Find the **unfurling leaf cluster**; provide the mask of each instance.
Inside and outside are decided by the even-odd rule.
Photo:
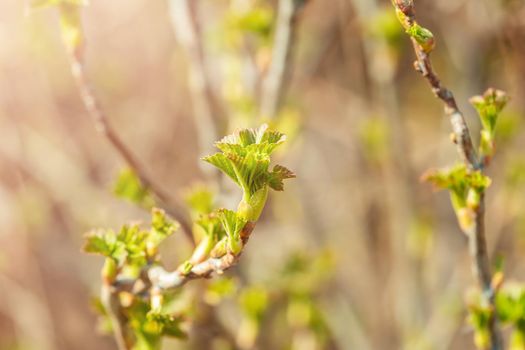
[[[469,233],[474,224],[475,212],[479,207],[481,197],[489,186],[491,182],[490,178],[486,176],[479,170],[471,171],[463,164],[459,164],[451,168],[438,170],[430,170],[422,176],[422,180],[430,182],[437,189],[445,189],[449,191],[452,204],[459,222],[461,228],[465,233]]]
[[[285,136],[278,132],[267,130],[267,125],[254,129],[244,129],[225,137],[216,144],[221,152],[203,159],[218,168],[233,180],[244,192],[236,211],[216,207],[214,193],[204,186],[197,186],[187,193],[186,199],[192,219],[192,231],[196,246],[188,260],[182,262],[174,272],[167,274],[174,278],[172,283],[156,280],[154,270],[162,269],[158,249],[160,243],[178,229],[179,225],[168,218],[162,210],[153,207],[150,229],[144,229],[138,224],[125,225],[117,232],[110,230],[96,230],[86,235],[85,252],[104,255],[106,259],[102,270],[103,286],[101,296],[103,315],[115,331],[120,330],[134,349],[158,349],[163,335],[183,337],[184,333],[180,327],[182,318],[166,311],[166,300],[174,296],[176,289],[190,279],[209,276],[213,272],[230,267],[240,254],[265,204],[269,188],[283,191],[283,180],[296,176],[284,166],[276,165],[270,171],[270,156],[285,140]],[[115,194],[144,207],[152,206],[154,202],[149,191],[145,189],[133,171],[125,170],[119,176],[114,189]],[[125,320],[115,321],[110,315],[126,314]],[[231,263],[214,269],[223,259]]]
[[[482,96],[475,96],[470,99],[470,102],[478,112],[482,126],[479,149],[479,153],[485,164],[493,157],[495,147],[494,142],[496,125],[498,117],[501,112],[506,105],[509,99],[506,93],[500,90],[490,88]]]
[[[239,205],[237,212],[241,219],[250,222],[257,221],[266,201],[268,191],[268,187],[279,191],[283,190],[283,179],[294,178],[295,174],[283,166],[277,165],[270,171],[270,156],[286,139],[285,135],[276,131],[269,131],[266,124],[256,129],[244,129],[225,137],[215,144],[221,152],[203,158],[203,160],[215,166],[231,178],[243,190],[243,199]]]

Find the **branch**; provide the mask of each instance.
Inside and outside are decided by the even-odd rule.
[[[453,131],[452,139],[462,160],[470,170],[483,170],[483,164],[480,163],[470,135],[468,127],[462,113],[459,109],[452,92],[443,86],[439,78],[433,69],[430,58],[430,54],[434,45],[434,40],[431,34],[424,42],[417,40],[415,36],[411,35],[412,42],[417,59],[414,64],[415,68],[428,82],[433,92],[444,104],[445,114],[449,117]],[[482,192],[479,207],[474,211],[475,223],[471,229],[465,232],[468,238],[473,272],[483,292],[483,297],[493,311],[489,321],[490,342],[492,350],[503,350],[503,345],[501,332],[497,324],[497,319],[495,315],[495,293],[491,283],[492,276],[485,238],[484,212],[484,194]],[[412,28],[419,27],[416,21],[413,0],[393,0],[393,4],[400,20],[407,32]]]
[[[131,333],[127,324],[128,320],[122,309],[119,298],[118,290],[112,286],[106,283],[104,283],[101,288],[101,300],[110,318],[116,343],[119,350],[128,350],[132,348],[134,342],[132,333]]]
[[[222,274],[222,273],[235,265],[239,259],[255,226],[255,222],[248,222],[244,227],[240,233],[243,245],[241,250],[238,254],[228,253],[221,257],[217,258],[211,257],[193,266],[188,273],[184,273],[180,267],[175,272],[169,272],[160,266],[156,266],[149,269],[148,274],[153,290],[162,291],[160,290],[174,289],[182,286],[191,280],[205,278],[209,278],[213,273]]]
[[[269,118],[274,118],[284,95],[292,65],[292,52],[294,47],[297,27],[296,23],[299,11],[305,4],[309,0],[279,0],[278,13],[271,63],[267,76],[264,82],[261,103],[261,116]]]
[[[186,212],[178,201],[174,201],[162,188],[157,185],[147,173],[143,165],[115,131],[109,122],[108,118],[94,94],[86,75],[83,59],[84,43],[80,42],[72,49],[68,47],[71,70],[84,105],[92,120],[97,131],[105,137],[130,168],[134,171],[143,186],[149,190],[161,202],[166,206],[166,211],[175,219],[179,222],[187,238],[194,244],[191,228]]]
[[[215,93],[209,71],[207,70],[206,58],[202,42],[202,35],[200,25],[197,17],[196,0],[169,0],[171,22],[178,40],[186,52],[190,73],[190,81],[195,120],[201,152],[205,153],[219,136],[225,132],[227,120],[221,105]]]

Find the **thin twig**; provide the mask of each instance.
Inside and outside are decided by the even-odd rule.
[[[163,267],[159,266],[152,267],[148,273],[149,278],[154,290],[159,290],[174,289],[180,287],[189,281],[195,279],[208,278],[214,273],[221,274],[226,270],[234,266],[239,259],[255,226],[255,222],[248,222],[241,231],[240,235],[243,243],[243,247],[240,253],[236,254],[228,253],[221,257],[215,258],[211,257],[193,266],[188,273],[183,273],[180,268],[173,272],[166,271]]]
[[[169,0],[171,22],[175,33],[179,42],[184,49],[187,57],[190,76],[190,84],[193,102],[195,125],[197,129],[200,151],[204,153],[210,150],[211,145],[226,131],[227,122],[224,111],[215,92],[207,65],[207,61],[203,44],[201,29],[197,14],[197,0]]]
[[[412,42],[417,59],[414,64],[415,68],[428,82],[434,94],[443,101],[445,108],[445,114],[449,117],[453,131],[453,140],[463,161],[470,170],[483,170],[483,166],[479,161],[465,120],[457,104],[452,92],[443,86],[439,78],[433,69],[429,55],[412,37]],[[481,194],[479,209],[474,211],[475,219],[474,227],[466,233],[469,243],[469,251],[472,261],[472,269],[482,290],[484,299],[494,312],[495,308],[494,300],[495,294],[491,282],[491,269],[486,244],[484,218],[484,194]],[[405,15],[405,27],[411,27],[416,24],[413,0],[394,0],[392,4]],[[503,350],[502,338],[495,313],[492,311],[489,323],[491,350]]]
[[[261,116],[267,118],[274,118],[278,110],[280,104],[285,92],[292,66],[292,55],[295,42],[297,27],[297,20],[299,11],[308,0],[280,0],[278,7],[278,14],[270,68],[264,81],[261,102]]]
[[[166,192],[155,183],[147,173],[144,166],[137,158],[128,146],[122,140],[110,124],[106,115],[96,98],[89,83],[85,73],[85,69],[80,50],[78,50],[69,54],[72,74],[75,79],[80,94],[85,107],[91,117],[98,132],[105,136],[112,146],[134,172],[139,179],[142,185],[146,188],[161,202],[166,205],[166,211],[175,219],[179,222],[187,238],[194,244],[191,228],[187,215],[181,204],[177,201],[172,199]]]

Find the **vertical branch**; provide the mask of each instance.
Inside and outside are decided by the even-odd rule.
[[[116,343],[119,350],[128,350],[132,349],[134,341],[133,336],[130,331],[128,325],[127,326],[128,321],[127,317],[123,314],[117,290],[110,284],[104,283],[101,289],[101,300],[110,318]]]
[[[299,11],[307,0],[280,0],[278,7],[278,14],[270,68],[263,83],[263,89],[261,103],[261,116],[269,118],[274,118],[277,112],[282,99],[285,92],[292,66],[292,55],[295,41],[297,25],[296,24]]]
[[[452,139],[462,160],[470,171],[477,170],[483,171],[483,165],[479,160],[470,135],[468,127],[462,113],[459,109],[453,94],[450,90],[443,86],[439,78],[433,69],[430,58],[430,53],[434,45],[434,38],[430,35],[426,35],[418,41],[416,37],[411,35],[412,42],[416,56],[415,68],[428,82],[434,95],[443,102],[445,114],[449,117],[453,131]],[[489,320],[490,346],[492,350],[503,350],[502,336],[495,313],[495,293],[491,283],[491,269],[486,244],[484,219],[485,209],[484,192],[480,197],[479,206],[474,212],[475,222],[471,230],[466,231],[469,243],[469,251],[472,262],[473,272],[478,281],[485,302],[493,311]],[[408,32],[411,28],[421,29],[416,21],[413,0],[393,0],[393,4],[403,25]]]
[[[209,71],[208,71],[201,30],[197,14],[197,1],[193,0],[169,0],[171,22],[176,35],[179,42],[185,50],[188,62],[190,74],[190,83],[193,102],[195,121],[195,125],[197,129],[200,151],[206,153],[210,148],[214,141],[218,139],[221,134],[225,133],[227,127],[224,112],[215,93]]]

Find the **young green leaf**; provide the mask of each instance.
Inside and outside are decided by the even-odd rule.
[[[283,180],[286,179],[294,178],[297,176],[293,172],[285,167],[280,165],[276,165],[273,169],[269,176],[268,183],[271,188],[277,191],[283,191],[284,187]]]
[[[114,231],[110,230],[105,230],[101,229],[88,233],[85,237],[85,243],[83,247],[83,251],[89,253],[102,255],[120,261],[125,257],[126,252],[126,248],[124,244],[116,238],[117,236]]]

